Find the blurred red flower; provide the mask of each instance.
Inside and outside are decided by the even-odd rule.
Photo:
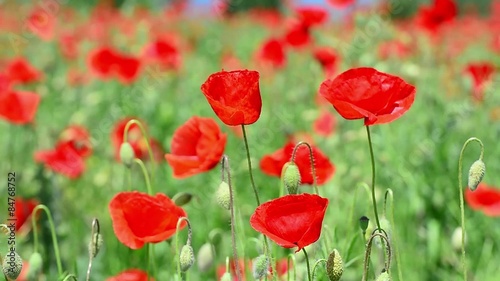
[[[465,200],[471,209],[479,211],[482,211],[485,215],[493,217],[500,217],[500,189],[480,183],[476,190],[472,191],[468,188],[465,189]]]
[[[324,110],[323,110],[318,117],[314,122],[313,127],[314,132],[317,134],[321,136],[327,137],[332,134],[335,130],[336,124],[337,122],[335,117],[331,112]]]
[[[328,0],[328,4],[329,2],[333,7],[340,8],[345,8],[345,7],[350,5],[354,3],[356,1],[354,0]]]
[[[115,195],[109,204],[109,209],[112,221],[114,233],[120,242],[132,249],[138,249],[143,247],[145,243],[157,243],[168,239],[176,233],[176,228],[179,218],[186,217],[186,212],[180,207],[176,205],[170,198],[163,194],[158,193],[154,196],[136,191],[132,192],[121,192]],[[179,229],[185,228],[186,224],[183,220]]]
[[[264,155],[260,162],[260,167],[263,172],[264,173],[271,176],[281,177],[282,168],[286,163],[290,161],[295,146],[294,142],[288,141],[283,148],[281,148],[269,155]],[[323,185],[332,177],[335,171],[335,167],[329,160],[327,156],[318,148],[311,144],[312,149],[317,180],[317,185]],[[297,150],[295,158],[295,162],[299,169],[301,177],[301,184],[313,184],[313,178],[312,174],[309,150],[306,145],[301,145]]]
[[[221,130],[217,123],[212,119],[193,116],[175,131],[172,139],[171,148],[171,153],[165,155],[165,158],[173,170],[174,178],[183,178],[202,173],[211,169],[218,164],[224,151],[227,137]]]
[[[27,24],[32,33],[44,40],[47,41],[51,40],[54,36],[54,30],[56,23],[56,19],[54,14],[50,14],[40,7],[36,7],[27,18]]]
[[[407,83],[399,77],[384,73],[372,68],[361,67],[351,69],[339,75],[334,80],[325,80],[320,87],[320,94],[329,101],[342,117],[349,120],[358,119],[364,119],[365,125],[371,125],[388,123],[402,116],[411,106],[414,100],[416,91],[415,87]]]
[[[313,50],[313,55],[315,59],[319,62],[327,77],[331,76],[336,72],[337,66],[339,63],[339,57],[334,49],[329,47],[318,47]]]
[[[265,41],[264,41],[262,45],[259,49],[256,56],[258,61],[265,65],[267,64],[273,67],[278,68],[283,67],[286,62],[286,58],[285,49],[283,44],[279,39],[271,38]]]
[[[159,65],[162,69],[167,70],[171,69],[176,70],[180,68],[181,64],[181,57],[179,49],[172,39],[165,39],[161,38],[154,41],[145,46],[143,53],[143,57],[145,60],[147,62]]]
[[[25,84],[40,81],[42,76],[40,72],[35,68],[31,65],[29,63],[25,58],[20,57],[12,60],[6,65],[5,71],[7,75],[11,82]]]
[[[418,13],[417,18],[421,27],[428,31],[432,32],[436,32],[442,25],[455,19],[458,13],[458,9],[457,5],[454,0],[434,0],[432,5],[422,6]]]
[[[72,33],[66,33],[59,36],[58,40],[58,44],[62,54],[66,59],[77,59],[79,54],[78,51],[78,46],[80,39],[76,34]]]
[[[58,142],[61,143],[66,143],[70,145],[81,157],[89,157],[92,153],[92,146],[89,133],[86,128],[79,125],[70,125],[61,133]]]
[[[319,239],[321,232],[323,219],[328,205],[328,199],[316,195],[304,193],[305,194],[288,195],[269,201],[260,205],[251,216],[250,221],[251,226],[257,231],[265,235],[282,247],[287,248],[291,248],[298,247],[297,252],[303,248],[315,242]]]
[[[89,55],[89,62],[88,62],[90,69],[94,74],[102,79],[114,78],[118,78],[122,83],[127,84],[132,83],[138,76],[140,68],[140,62],[137,58],[119,53],[111,48],[106,47],[102,47],[92,51]]]
[[[255,123],[259,119],[261,111],[262,103],[259,86],[259,72],[248,70],[236,70],[232,71],[223,71],[215,73],[209,76],[207,80],[202,84],[201,89],[210,105],[221,121],[227,125],[247,125]]]
[[[308,28],[311,27],[325,23],[328,19],[328,12],[325,8],[318,6],[305,6],[301,7],[296,7],[295,11],[299,20],[304,26]]]
[[[13,124],[24,124],[32,122],[34,118],[37,111],[40,100],[40,96],[32,92],[25,92],[6,89],[2,92],[0,88],[0,117],[5,119],[9,122]],[[2,86],[0,84],[0,87],[9,87],[4,85]]]
[[[230,259],[229,264],[229,272],[232,276],[232,280],[237,281],[246,281],[245,272],[246,272],[246,268],[252,268],[252,264],[251,260],[247,260],[246,263],[244,259],[240,258],[239,260],[238,258],[238,263],[240,271],[241,280],[238,280],[236,274],[236,264],[234,260],[235,259]],[[216,272],[217,276],[217,280],[220,280],[222,276],[226,273],[226,266],[227,265],[223,264],[217,267]]]
[[[55,172],[66,176],[71,179],[77,178],[83,173],[85,169],[85,165],[84,160],[75,149],[71,143],[58,143],[53,150],[43,150],[35,152],[34,157],[35,162],[43,163],[49,168]]]
[[[484,87],[492,78],[495,71],[495,67],[492,63],[486,62],[476,62],[468,64],[465,70],[466,74],[470,75],[473,81],[473,90],[472,97],[477,101],[482,102],[484,99]]]
[[[148,281],[148,277],[147,272],[145,272],[139,269],[128,269],[124,271],[123,271],[117,275],[107,278],[106,281]],[[149,277],[149,281],[155,281],[155,279],[151,277]]]
[[[383,42],[379,45],[378,52],[379,57],[384,60],[389,58],[402,59],[411,54],[412,48],[408,45],[399,40],[389,40],[391,41],[387,41]]]
[[[21,197],[16,197],[15,200],[15,215],[16,223],[15,227],[16,232],[17,232],[24,228],[26,222],[29,226],[30,222],[27,220],[31,218],[31,215],[33,210],[39,203],[39,201],[35,199],[25,199]]]
[[[311,36],[309,27],[305,25],[300,22],[292,22],[288,24],[284,38],[284,41],[290,46],[296,48],[304,47],[313,41]]]

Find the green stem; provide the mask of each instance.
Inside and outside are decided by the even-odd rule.
[[[367,243],[367,246],[365,252],[365,256],[363,268],[363,272],[362,281],[366,281],[367,279],[370,258],[373,240],[376,236],[379,236],[381,240],[386,240],[381,242],[383,244],[387,244],[387,254],[385,257],[384,265],[386,271],[389,271],[390,267],[390,263],[392,258],[392,253],[390,244],[385,231],[381,229],[381,232],[375,233],[372,234],[369,239]]]
[[[155,161],[150,143],[150,139],[147,134],[145,129],[141,122],[136,119],[132,119],[127,122],[127,123],[124,130],[123,141],[126,142],[128,141],[128,134],[130,127],[134,124],[136,124],[139,128],[140,129],[143,136],[146,140],[146,144],[148,151],[149,156],[152,163],[153,168],[152,171],[152,177],[154,178]]]
[[[315,274],[317,266],[322,262],[325,263],[328,261],[325,259],[320,259],[316,261],[314,267],[313,266],[312,276],[312,280],[314,281],[315,277]]]
[[[153,195],[153,193],[150,181],[149,175],[145,166],[142,160],[135,158],[134,161],[136,163],[141,167],[142,172],[145,179],[146,184],[147,188],[147,191],[149,195]]]
[[[371,196],[370,188],[369,187],[366,183],[362,182],[357,185],[354,191],[353,199],[348,218],[349,218],[349,223],[353,222],[354,220],[354,212],[355,206],[357,201],[358,191],[360,187],[364,187],[367,192],[368,196]],[[346,253],[345,258],[348,259],[350,252],[348,251],[349,241],[346,241],[346,243],[344,247],[344,253]],[[357,223],[354,229],[354,233],[357,233],[357,229],[359,228],[358,223]]]
[[[403,281],[403,277],[399,253],[396,240],[396,233],[395,229],[396,229],[394,217],[394,198],[392,189],[388,188],[386,191],[385,195],[384,204],[384,215],[387,219],[387,199],[390,198],[391,212],[390,216],[390,220],[392,227],[392,241],[395,254],[395,259],[397,266],[398,276],[400,281]]]
[[[311,273],[309,259],[307,252],[304,247],[303,249],[302,247],[302,250],[305,256],[306,261],[307,269],[308,280],[311,281],[312,281],[311,278]]]
[[[191,245],[192,237],[192,231],[190,222],[188,218],[186,217],[181,217],[180,219],[179,217],[176,227],[175,243],[176,253],[176,259],[178,259],[180,255],[179,245],[178,240],[180,227],[182,222],[186,220],[188,228],[188,233],[187,244]],[[186,275],[182,274],[181,267],[179,260],[176,261],[177,265],[177,273],[182,280],[184,280],[185,276]]]
[[[247,160],[248,164],[249,171],[251,183],[255,196],[258,207],[260,204],[260,202],[257,189],[254,181],[252,169],[250,154],[247,137],[245,127],[245,125],[241,124],[243,135],[246,151]]]
[[[41,210],[45,211],[49,221],[49,225],[51,232],[52,240],[54,245],[54,249],[55,255],[58,271],[58,275],[61,276],[63,275],[62,265],[60,255],[57,238],[55,232],[55,227],[52,218],[50,210],[44,204],[39,204],[33,209],[31,217],[32,217],[32,223],[34,235],[34,252],[38,252],[38,246],[39,244],[38,239],[38,235],[36,215],[37,211],[41,209]]]
[[[371,160],[372,174],[372,179],[371,184],[372,190],[372,201],[376,223],[376,225],[379,232],[381,230],[380,223],[378,215],[377,206],[375,195],[375,171],[376,173],[375,166],[375,162],[373,149],[370,131],[370,127],[366,124],[366,128],[368,139],[369,147]]]
[[[296,276],[296,262],[295,255],[292,253],[290,253],[287,257],[287,269],[288,267],[287,274],[287,281],[290,281],[290,260],[294,261],[293,262],[293,280],[295,281],[297,279]]]
[[[90,274],[94,257],[96,256],[99,250],[98,240],[99,240],[100,231],[100,227],[98,219],[94,218],[92,223],[91,238],[91,243],[93,243],[94,251],[92,252],[96,254],[95,255],[90,252],[89,253],[89,260],[87,272],[86,281],[90,281]],[[93,237],[97,234],[96,238]]]
[[[468,280],[467,279],[466,257],[465,248],[465,211],[462,186],[462,169],[463,155],[466,148],[470,142],[475,141],[479,143],[481,147],[481,150],[479,160],[483,160],[484,150],[484,146],[481,140],[477,138],[473,137],[467,140],[464,144],[460,153],[458,167],[458,187],[460,203],[461,221],[462,232],[461,233],[461,250],[462,254],[461,261],[463,269],[464,281]]]
[[[310,159],[312,175],[313,177],[313,186],[317,195],[319,195],[319,191],[317,185],[316,168],[315,170],[313,151],[311,146],[309,143],[302,141],[296,144],[292,153],[291,161],[294,162],[295,158],[296,152],[299,146],[304,145],[308,147]]]

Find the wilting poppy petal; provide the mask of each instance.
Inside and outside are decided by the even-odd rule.
[[[119,241],[131,249],[138,249],[143,247],[145,243],[157,243],[168,239],[176,233],[176,228],[179,218],[186,217],[186,213],[182,208],[177,206],[170,198],[163,194],[159,193],[154,196],[139,192],[135,191],[131,192],[122,192],[115,195],[109,204],[109,209],[112,219],[114,232]],[[185,221],[181,223],[180,229],[184,228],[186,224]]]
[[[123,271],[117,275],[112,277],[107,278],[106,281],[148,281],[148,274],[145,272],[139,269],[130,269]],[[155,281],[155,279],[151,277],[149,277],[149,281]]]
[[[465,200],[467,204],[474,210],[482,211],[485,215],[495,217],[500,217],[500,189],[495,188],[487,185],[483,183],[480,183],[476,190],[472,191],[468,188],[465,189]]]
[[[227,125],[247,125],[255,123],[259,119],[261,111],[262,104],[259,86],[259,74],[257,71],[243,70],[237,70],[233,71],[222,71],[210,75],[201,88],[207,100],[217,116]]]
[[[30,123],[33,119],[37,111],[40,100],[40,96],[36,94],[31,92],[11,91],[0,93],[0,117],[1,117],[14,124],[23,124]]]
[[[251,216],[250,221],[251,226],[257,231],[265,235],[282,247],[287,248],[291,248],[298,247],[297,251],[315,242],[319,239],[321,232],[323,219],[328,205],[328,200],[317,195],[307,194],[300,194],[296,195],[287,195],[270,201],[260,205]]]
[[[363,67],[351,69],[341,74],[332,80],[327,80],[322,83],[319,90],[321,95],[328,100],[342,117],[349,120],[356,119],[364,119],[365,125],[370,125],[388,123],[402,116],[411,106],[414,100],[416,91],[414,86],[407,83],[402,79],[396,76],[380,72],[372,68]]]
[[[49,168],[55,172],[60,173],[72,179],[79,177],[83,173],[85,169],[85,164],[82,157],[79,154],[73,147],[70,143],[59,143],[54,150],[41,151],[37,151],[34,156],[35,161],[43,163]]]
[[[165,155],[166,160],[172,168],[174,173],[174,177],[179,178],[184,178],[210,170],[218,164],[221,158],[225,148],[226,140],[227,136],[221,132],[220,128],[214,120],[210,118],[203,118],[194,116],[175,131],[171,145],[171,153]]]

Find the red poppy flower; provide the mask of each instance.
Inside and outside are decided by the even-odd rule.
[[[106,281],[148,281],[148,274],[145,272],[139,269],[130,269],[123,271],[117,275],[112,277],[107,278]],[[151,277],[149,277],[149,281],[155,281],[155,279]]]
[[[465,70],[467,74],[471,75],[473,82],[473,93],[472,95],[475,100],[480,102],[484,100],[484,87],[486,83],[490,81],[495,71],[495,66],[488,62],[479,62],[475,63],[471,63],[467,66]]]
[[[15,227],[16,232],[22,229],[25,225],[26,222],[31,223],[27,220],[31,218],[31,216],[33,209],[39,204],[38,200],[34,199],[25,199],[21,197],[16,197],[15,200],[15,207],[16,229]]]
[[[159,193],[154,196],[136,191],[132,192],[122,192],[115,195],[109,204],[109,209],[112,220],[114,232],[120,242],[132,249],[138,249],[143,247],[145,243],[157,243],[168,239],[176,233],[176,228],[179,218],[186,217],[186,213],[181,207],[177,206],[170,198],[163,194]],[[184,220],[181,224],[180,230],[187,225]]]
[[[143,52],[143,56],[146,61],[159,64],[162,69],[173,69],[175,70],[180,68],[181,64],[181,56],[178,47],[174,44],[173,40],[161,39],[157,39],[146,46]]]
[[[85,169],[85,165],[84,161],[82,157],[79,153],[74,147],[72,143],[58,143],[53,150],[44,150],[35,152],[34,158],[35,162],[43,163],[49,168],[55,172],[62,174],[66,176],[71,179],[77,178],[83,173]]]
[[[232,276],[232,280],[237,281],[246,281],[245,273],[245,269],[248,268],[252,268],[252,264],[251,260],[247,260],[246,263],[244,259],[240,258],[238,261],[238,263],[240,271],[241,280],[237,280],[236,271],[236,264],[234,260],[235,259],[230,259],[229,264],[229,272]],[[220,280],[226,271],[226,266],[227,265],[223,264],[219,266],[218,266],[216,271],[217,275],[217,280]]]
[[[392,41],[387,41],[380,44],[378,50],[379,57],[382,59],[395,58],[400,59],[404,58],[410,54],[412,50],[411,51],[412,48],[408,45],[399,40],[390,40]]]
[[[474,210],[482,211],[485,215],[495,217],[500,217],[500,190],[496,188],[487,185],[483,183],[480,183],[476,190],[472,191],[468,188],[465,189],[465,200],[468,205]]]
[[[184,178],[210,170],[218,164],[224,152],[227,136],[221,132],[220,128],[216,122],[210,118],[203,118],[194,116],[176,130],[174,133],[171,145],[171,153],[165,155],[165,158],[173,170],[175,178]]]
[[[40,8],[35,8],[31,13],[27,19],[28,28],[36,35],[42,39],[48,41],[52,39],[54,35],[54,30],[56,22],[54,21],[56,20],[55,16],[48,13],[44,9]]]
[[[333,7],[340,8],[345,8],[345,7],[350,5],[354,3],[356,1],[354,0],[328,0],[328,4],[329,2]]]
[[[259,74],[257,71],[245,70],[237,70],[233,71],[222,71],[210,75],[201,88],[207,100],[217,116],[227,125],[247,125],[255,123],[259,119],[261,111],[262,104],[259,86]]]
[[[289,46],[297,48],[303,47],[309,44],[312,40],[309,27],[299,22],[295,22],[288,25],[285,35],[284,40]]]
[[[117,66],[117,76],[120,81],[125,84],[129,84],[136,80],[138,76],[140,67],[140,60],[134,57],[121,54],[115,62]]]
[[[149,154],[147,146],[147,142],[140,129],[138,125],[132,124],[129,129],[127,137],[127,142],[129,142],[133,149],[135,154],[135,157],[142,160],[149,160]],[[121,145],[124,141],[124,133],[126,125],[129,121],[137,118],[127,117],[117,122],[113,129],[111,133],[111,139],[114,150],[115,158],[118,161],[120,161],[120,157],[119,153]],[[159,142],[153,138],[150,137],[150,144],[153,154],[153,158],[158,162],[163,160],[163,150]],[[144,121],[140,123],[145,124]]]
[[[90,139],[90,135],[87,130],[87,129],[81,126],[77,125],[71,125],[64,130],[61,134],[58,141],[60,143],[66,143],[70,145],[75,151],[77,153],[82,157],[87,157],[91,155],[92,151],[92,145]]]
[[[260,48],[257,53],[257,58],[261,63],[270,65],[273,67],[279,68],[284,66],[286,62],[286,58],[284,46],[281,41],[274,38],[270,38],[264,42]]]
[[[94,74],[103,79],[114,77],[118,79],[125,84],[133,82],[138,77],[140,66],[140,61],[136,58],[122,54],[108,47],[103,47],[93,51],[89,55],[89,67]]]
[[[257,231],[265,235],[279,245],[285,248],[291,248],[298,247],[297,252],[303,248],[315,242],[319,239],[321,232],[323,219],[328,205],[328,199],[316,195],[304,193],[306,194],[288,195],[260,204],[250,218],[250,225]]]
[[[457,5],[454,0],[434,0],[433,4],[428,6],[422,6],[419,11],[417,17],[419,21],[421,27],[428,31],[432,32],[436,32],[439,27],[445,23],[450,21],[457,17],[458,11]]]
[[[278,177],[281,177],[282,168],[291,158],[295,144],[296,143],[290,141],[282,148],[281,148],[269,155],[265,155],[260,162],[260,168],[265,174]],[[313,145],[312,146],[315,169],[318,185],[323,185],[332,177],[335,171],[335,167],[323,153],[321,150]],[[309,149],[302,144],[297,150],[295,158],[295,162],[299,169],[301,177],[301,184],[313,184],[313,179],[310,160]]]
[[[302,24],[306,27],[310,27],[322,24],[328,20],[328,13],[323,7],[306,6],[302,7],[299,7],[294,10],[297,14],[298,18]]]
[[[0,116],[8,121],[13,124],[24,124],[32,122],[34,118],[37,111],[40,100],[40,96],[34,93],[30,92],[25,92],[10,90],[4,92],[0,92]]]
[[[341,74],[332,80],[327,80],[322,83],[319,90],[321,95],[328,100],[342,117],[349,120],[358,119],[364,119],[365,125],[370,125],[388,123],[402,116],[411,106],[414,100],[416,91],[415,87],[407,83],[402,79],[396,76],[380,72],[375,69],[363,67],[351,69]]]
[[[60,36],[59,37],[58,44],[59,42],[59,47],[63,56],[68,59],[76,59],[78,56],[78,47],[79,39],[77,35],[75,34],[68,33]]]
[[[10,80],[15,83],[18,82],[24,84],[39,81],[41,78],[41,73],[27,62],[24,58],[18,58],[13,60],[8,63],[5,70]]]
[[[326,76],[330,76],[334,74],[336,70],[337,66],[339,62],[339,57],[336,52],[333,48],[325,47],[319,47],[314,49],[313,54],[314,58],[320,63],[326,75]]]
[[[318,117],[315,121],[313,125],[313,129],[316,134],[326,137],[330,135],[334,132],[336,124],[336,120],[334,115],[328,111],[324,110]]]

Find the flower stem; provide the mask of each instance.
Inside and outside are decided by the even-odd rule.
[[[142,172],[145,179],[147,190],[147,191],[149,195],[153,195],[153,193],[150,181],[149,175],[145,166],[142,160],[135,158],[134,161],[136,163],[141,167]]]
[[[247,137],[245,127],[245,125],[241,124],[243,135],[246,151],[247,160],[249,169],[250,178],[252,187],[255,195],[256,200],[258,207],[260,204],[260,202],[256,186],[254,181],[252,169],[250,154]]]
[[[370,131],[370,127],[366,124],[366,128],[368,139],[369,147],[371,160],[372,174],[372,179],[371,184],[372,190],[372,201],[374,212],[376,223],[377,228],[380,233],[380,229],[381,231],[380,223],[378,215],[377,206],[375,195],[375,176],[376,178],[375,171],[376,173],[375,166],[375,162],[373,148]]]
[[[192,231],[190,222],[188,218],[186,217],[181,217],[180,219],[179,217],[176,227],[175,243],[176,253],[176,258],[178,258],[180,255],[179,245],[178,241],[180,226],[183,221],[187,221],[188,231],[188,239],[187,237],[188,244],[191,244],[192,236]],[[177,273],[182,280],[185,280],[185,276],[186,275],[182,274],[180,262],[177,260]]]
[[[55,227],[52,218],[51,213],[47,206],[43,205],[44,204],[39,204],[33,209],[31,217],[32,217],[32,223],[34,235],[34,252],[38,252],[38,244],[39,246],[38,237],[37,226],[36,215],[37,211],[41,209],[45,212],[47,216],[49,221],[49,225],[51,232],[52,239],[54,246],[55,257],[58,270],[58,275],[61,276],[63,275],[62,265],[60,255],[57,238],[55,232]]]
[[[467,140],[464,144],[460,153],[458,165],[458,187],[460,203],[461,219],[461,226],[462,230],[461,235],[461,250],[462,254],[461,261],[463,269],[464,281],[468,280],[467,279],[466,257],[465,248],[465,211],[462,186],[462,169],[463,155],[466,148],[470,142],[475,141],[479,143],[481,147],[481,151],[480,153],[479,160],[483,160],[484,150],[484,146],[481,140],[477,138],[473,137]]]
[[[316,169],[315,169],[313,152],[312,148],[309,143],[302,141],[300,141],[300,142],[296,144],[292,153],[291,161],[294,162],[295,158],[296,152],[299,146],[304,145],[308,147],[310,159],[312,175],[313,177],[313,186],[317,195],[319,195],[319,191],[317,185]]]
[[[307,269],[308,280],[311,281],[312,281],[311,278],[311,273],[309,259],[307,252],[304,247],[303,249],[302,247],[302,250],[305,256],[306,261]]]
[[[381,240],[385,240],[386,241],[381,241],[382,244],[387,244],[386,249],[387,255],[383,258],[385,258],[384,264],[385,268],[383,268],[387,271],[389,271],[391,264],[390,264],[392,257],[392,252],[391,247],[389,241],[387,237],[387,233],[383,230],[379,231],[381,232],[375,233],[375,231],[373,232],[368,241],[365,252],[365,256],[363,268],[363,272],[362,281],[366,281],[368,273],[370,256],[371,256],[371,252],[373,240],[376,236],[379,236]]]
[[[135,124],[139,127],[143,136],[146,140],[146,144],[148,151],[149,156],[152,163],[153,168],[152,171],[152,177],[154,178],[155,161],[150,143],[150,140],[142,123],[136,119],[131,119],[126,123],[124,131],[123,139],[124,143],[128,141],[128,133],[132,125]]]
[[[292,253],[287,256],[287,269],[288,267],[287,274],[287,281],[290,281],[290,260],[292,260],[293,264],[293,280],[296,280],[296,262],[295,255]]]
[[[392,227],[392,242],[395,254],[395,261],[397,265],[398,276],[400,281],[403,281],[403,276],[401,267],[401,263],[398,249],[396,239],[395,225],[394,214],[394,198],[392,189],[388,188],[386,191],[384,199],[384,215],[387,219],[387,204],[388,198],[390,198],[391,212],[390,216],[390,220]]]
[[[313,266],[312,276],[312,280],[314,281],[315,277],[315,275],[316,269],[321,262],[325,263],[328,261],[325,259],[320,259],[316,261],[314,267]]]

